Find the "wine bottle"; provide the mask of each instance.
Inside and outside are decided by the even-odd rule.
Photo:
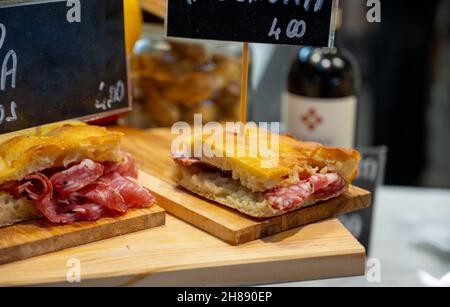
[[[282,102],[282,119],[287,133],[305,141],[316,141],[328,146],[353,147],[355,142],[357,99],[356,95],[359,77],[359,69],[353,56],[340,45],[339,34],[341,20],[339,12],[338,16],[334,48],[301,47],[298,51],[289,71],[287,86]]]

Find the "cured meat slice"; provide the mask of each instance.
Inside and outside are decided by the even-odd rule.
[[[175,163],[176,163],[181,166],[185,167],[189,167],[194,165],[203,164],[203,163],[200,159],[187,156],[183,153],[179,152],[172,153],[172,156],[171,156]]]
[[[298,183],[298,184],[286,187],[279,188],[269,192],[265,192],[264,196],[269,202],[274,209],[288,211],[300,205],[309,197],[313,194],[313,190],[311,184],[307,181],[302,181]]]
[[[337,179],[328,184],[320,189],[317,190],[314,194],[314,196],[321,198],[329,198],[335,196],[345,190],[346,184],[345,180],[340,176],[337,176]]]
[[[116,172],[125,177],[129,177],[137,179],[138,175],[137,169],[136,162],[132,156],[128,153],[124,152],[122,154],[124,160],[122,163],[114,162],[108,162],[104,163],[105,168],[104,173],[105,175],[109,175]]]
[[[15,191],[14,195],[20,195],[27,192],[28,197],[34,200],[39,200],[43,199],[47,197],[51,197],[53,193],[53,187],[51,181],[44,175],[40,173],[36,173],[26,177],[23,182],[15,187]]]
[[[0,186],[0,190],[8,192],[16,197],[21,197],[25,196],[32,200],[41,213],[51,222],[61,224],[68,224],[80,221],[94,221],[106,216],[113,216],[127,213],[129,208],[142,208],[151,207],[156,201],[153,195],[134,180],[137,176],[136,162],[130,154],[123,152],[124,163],[111,162],[99,163],[87,159],[66,169],[50,169],[35,173],[19,181],[6,182]]]
[[[88,201],[110,209],[117,212],[122,213],[126,213],[128,209],[123,197],[115,190],[109,185],[102,182],[96,182],[71,195],[70,199],[70,203],[73,204],[81,203],[84,201]]]
[[[50,179],[56,192],[58,193],[61,198],[68,198],[72,193],[77,191],[95,182],[103,175],[104,169],[103,165],[96,163],[91,160],[85,159],[80,164],[73,166],[66,170],[57,173],[53,175]]]
[[[274,209],[279,210],[288,211],[301,206],[309,197],[313,196],[324,199],[335,196],[345,189],[346,183],[342,177],[334,173],[330,173],[328,174],[314,174],[309,178],[301,181],[293,185],[282,187],[263,193],[264,198],[267,200]]]
[[[120,194],[129,208],[144,208],[149,207],[155,203],[156,201],[153,195],[146,189],[137,183],[133,181],[128,178],[122,176],[118,173],[115,173],[108,175],[101,178],[101,181],[106,183],[111,186],[114,190]]]
[[[50,222],[60,224],[69,224],[80,221],[93,221],[101,219],[107,215],[105,208],[95,203],[88,203],[80,204],[78,203],[67,206],[61,206],[54,200],[49,197],[43,199],[35,202],[36,205],[39,210]]]

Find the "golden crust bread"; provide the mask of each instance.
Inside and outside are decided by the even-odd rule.
[[[0,184],[12,180],[20,180],[32,173],[40,171],[49,168],[66,166],[73,162],[78,162],[84,159],[89,159],[100,162],[111,161],[118,161],[122,158],[120,150],[120,144],[123,137],[122,133],[109,131],[105,128],[87,125],[79,122],[54,124],[40,128],[38,131],[39,135],[31,130],[9,139],[0,144]]]
[[[255,192],[262,192],[286,184],[298,183],[300,174],[317,172],[328,173],[332,172],[337,173],[343,177],[348,185],[352,182],[357,175],[359,162],[361,158],[359,153],[355,150],[349,149],[326,147],[318,143],[304,142],[299,141],[290,136],[284,135],[276,136],[279,140],[279,150],[268,147],[273,157],[278,157],[274,160],[269,158],[267,154],[252,157],[248,155],[250,141],[257,136],[255,130],[247,129],[245,135],[245,149],[246,155],[240,157],[236,155],[238,145],[235,146],[234,155],[230,155],[225,141],[216,143],[211,141],[211,134],[197,135],[188,141],[188,146],[193,149],[195,144],[210,145],[216,152],[220,152],[223,157],[208,157],[204,155],[198,160],[226,172],[231,172],[233,179],[240,181],[242,185]],[[269,145],[274,135],[262,132]],[[273,164],[270,168],[262,163],[267,158],[268,165]],[[229,133],[225,132],[224,141]],[[236,144],[243,143],[238,140]]]

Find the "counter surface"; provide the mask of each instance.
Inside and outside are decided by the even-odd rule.
[[[382,187],[376,197],[373,235],[371,245],[371,254],[367,257],[379,260],[381,276],[380,282],[371,283],[364,277],[307,282],[288,284],[288,286],[414,286],[437,285],[440,279],[450,273],[450,190],[394,187]]]

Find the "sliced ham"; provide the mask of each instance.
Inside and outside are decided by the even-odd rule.
[[[336,195],[342,192],[345,188],[346,184],[344,179],[340,175],[333,173],[328,174],[314,174],[309,178],[292,185],[284,187],[280,187],[270,191],[265,192],[263,195],[273,208],[277,210],[289,211],[299,207],[309,198],[312,196],[325,199]]]
[[[18,182],[9,182],[1,185],[0,190],[8,192],[16,197],[21,197],[25,196],[32,200],[41,213],[51,222],[61,224],[68,224],[79,221],[94,221],[107,216],[114,216],[127,213],[129,208],[144,208],[152,206],[155,202],[153,195],[147,190],[134,181],[137,176],[136,163],[129,153],[123,153],[124,163],[109,162],[105,163],[97,163],[90,160],[85,160],[64,170],[46,170],[41,173],[35,173]],[[51,174],[50,178],[43,174]]]

